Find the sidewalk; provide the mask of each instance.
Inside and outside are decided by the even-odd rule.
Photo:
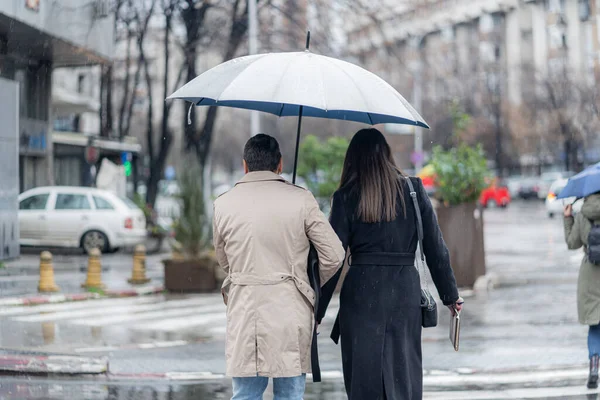
[[[30,298],[45,298],[49,295],[39,295],[37,289],[39,281],[39,254],[30,252],[23,255],[17,260],[6,262],[4,268],[0,269],[0,305],[21,304],[31,304]],[[82,300],[89,295],[80,285],[86,280],[87,266],[87,257],[78,253],[71,254],[67,251],[53,256],[53,261],[55,280],[60,289],[58,294],[67,295],[66,301],[76,295],[73,300]],[[131,254],[116,253],[102,256],[102,280],[109,292],[120,292],[133,291],[137,288],[126,281],[131,277],[133,263]],[[169,254],[158,254],[146,257],[146,269],[147,277],[152,281],[146,286],[163,287],[163,272],[162,259],[167,258]],[[57,298],[53,294],[51,298]]]

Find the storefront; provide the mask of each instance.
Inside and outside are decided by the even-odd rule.
[[[129,194],[133,194],[139,173],[139,155],[142,149],[141,145],[134,139],[123,142],[86,136],[82,133],[64,132],[52,132],[52,138],[54,149],[54,175],[56,185],[67,186],[94,186],[96,175],[104,157],[117,165],[121,165],[125,162],[130,162],[131,168],[126,172],[128,190]],[[86,149],[90,146],[98,150],[97,161],[90,165],[86,159]]]

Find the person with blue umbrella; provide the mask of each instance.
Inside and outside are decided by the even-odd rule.
[[[581,324],[589,326],[588,339],[588,345],[590,364],[590,370],[587,384],[588,388],[597,388],[600,357],[600,162],[570,179],[567,185],[559,194],[558,198],[565,198],[570,197],[585,198],[580,214],[574,215],[571,203],[564,208],[564,224],[565,238],[569,249],[574,250],[584,247],[584,256],[581,264],[578,281],[578,317]]]

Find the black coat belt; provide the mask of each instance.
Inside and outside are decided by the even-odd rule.
[[[387,266],[395,266],[414,265],[415,257],[414,253],[398,253],[376,252],[370,253],[362,253],[352,254],[349,262],[351,266],[357,265],[366,266],[370,265]]]
[[[415,253],[397,253],[375,252],[363,253],[351,254],[349,261],[350,266],[399,266],[414,265],[415,259]],[[338,344],[340,335],[339,310],[330,336],[333,341]]]

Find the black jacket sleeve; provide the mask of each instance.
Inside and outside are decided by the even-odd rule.
[[[336,192],[333,196],[330,218],[330,222],[332,226],[342,243],[343,247],[346,252],[349,244],[350,228],[350,222],[345,210],[343,194]],[[325,314],[341,275],[343,268],[341,267],[331,279],[323,285],[319,302],[319,308],[316,315],[317,322],[320,323]]]
[[[417,189],[420,208],[422,216],[424,237],[423,240],[423,249],[425,254],[428,267],[437,290],[444,305],[452,305],[458,300],[459,296],[455,277],[451,265],[449,252],[442,235],[434,209],[428,196],[420,179],[412,179]]]

